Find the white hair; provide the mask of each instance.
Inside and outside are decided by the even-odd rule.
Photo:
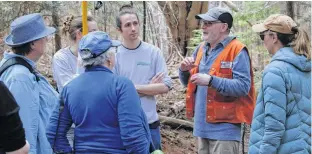
[[[112,47],[110,48],[104,53],[95,58],[92,58],[93,55],[88,51],[82,51],[81,50],[80,55],[82,59],[82,66],[85,67],[90,67],[99,65],[103,65],[105,62],[111,58],[111,56],[115,56],[116,47]],[[85,57],[91,57],[89,58],[83,58]]]

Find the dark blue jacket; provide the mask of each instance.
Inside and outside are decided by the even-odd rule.
[[[143,154],[149,153],[150,138],[149,129],[145,115],[141,107],[139,97],[132,82],[126,78],[114,75],[108,68],[101,66],[96,66],[85,70],[86,72],[77,77],[65,86],[61,94],[64,104],[64,108],[59,117],[59,105],[54,111],[47,129],[47,136],[52,148],[53,146],[59,118],[59,124],[57,138],[55,144],[55,151],[71,152],[72,150],[66,137],[68,131],[73,123],[76,125],[74,133],[75,138],[74,143],[76,153],[107,153],[122,154],[126,153]]]

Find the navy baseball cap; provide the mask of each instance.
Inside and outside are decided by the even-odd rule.
[[[83,59],[95,58],[109,50],[109,48],[114,47],[120,46],[121,44],[121,42],[117,40],[112,40],[107,33],[106,33],[102,31],[93,31],[95,32],[91,32],[84,36],[82,38],[79,43],[78,51],[81,53],[83,51],[87,51],[91,53],[91,56],[89,57],[80,57]]]
[[[199,14],[194,17],[197,19],[202,19],[208,21],[216,21],[218,20],[224,23],[227,23],[230,30],[231,26],[232,28],[233,18],[230,12],[230,11],[224,8],[219,7],[215,7],[210,9],[204,14]]]

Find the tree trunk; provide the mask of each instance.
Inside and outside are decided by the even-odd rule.
[[[208,8],[208,2],[193,2],[189,1],[185,2],[181,1],[176,2],[174,1],[157,1],[158,4],[162,10],[164,15],[166,19],[166,22],[169,28],[171,36],[172,36],[172,40],[179,51],[181,55],[186,56],[187,54],[187,49],[188,41],[192,36],[192,31],[199,28],[199,22],[195,19],[195,15],[198,14],[206,12]]]
[[[104,16],[104,31],[107,32],[107,16]],[[106,3],[108,2],[104,1],[103,2],[103,14],[106,14],[106,6],[107,4]]]
[[[62,46],[61,43],[61,39],[59,27],[60,26],[59,23],[59,19],[58,21],[59,17],[60,19],[58,11],[59,5],[60,5],[58,1],[52,1],[52,15],[53,27],[57,28],[56,29],[55,38],[54,36],[55,42],[55,49],[52,56],[59,50],[60,50]]]
[[[156,24],[154,21],[152,13],[150,8],[146,9],[147,13],[146,11],[148,19],[149,23],[148,21],[150,29],[150,30],[152,37],[151,36],[154,45],[155,45],[160,48],[160,42],[159,44],[160,39],[158,35],[156,34],[156,30],[154,25]],[[156,37],[153,37],[154,36]]]
[[[143,1],[143,41],[146,41],[146,1]]]
[[[188,38],[187,40],[188,27],[186,25],[186,18],[189,12],[189,5],[186,4],[189,3],[193,3],[189,1],[187,2],[180,2],[176,4],[178,8],[178,19],[177,17],[178,23],[177,35],[177,39],[180,49],[181,51],[182,49],[182,55],[185,56],[187,52],[187,46]]]
[[[293,20],[294,18],[294,4],[293,6],[294,2],[290,1],[287,1],[286,4],[287,10],[286,11],[287,15],[291,17]]]

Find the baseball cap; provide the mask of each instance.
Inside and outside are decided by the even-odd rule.
[[[292,31],[293,26],[294,27],[297,27],[297,25],[292,19],[292,18],[286,15],[280,14],[276,14],[269,16],[264,22],[257,24],[253,25],[252,28],[254,32],[262,32],[268,30],[274,31],[277,32],[284,34],[293,34],[296,32]]]
[[[230,11],[224,8],[219,7],[215,7],[210,9],[204,14],[199,14],[194,17],[197,19],[202,19],[208,21],[216,21],[218,20],[224,23],[227,23],[229,28],[233,27],[232,26],[233,20],[233,18],[230,12]]]
[[[112,40],[107,33],[106,33],[102,31],[93,31],[95,32],[91,32],[84,36],[82,38],[79,43],[78,51],[81,53],[83,51],[87,51],[91,53],[92,54],[88,57],[80,57],[83,59],[95,58],[100,55],[106,52],[111,47],[116,47],[122,44],[121,43],[121,42],[117,40]]]

